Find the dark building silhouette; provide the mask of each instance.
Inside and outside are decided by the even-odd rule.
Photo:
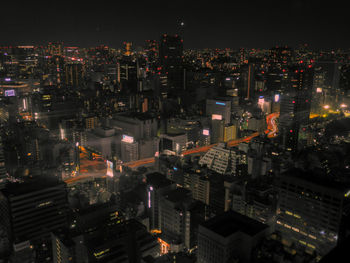
[[[282,144],[285,150],[290,151],[295,153],[298,149],[298,142],[300,125],[308,122],[311,108],[312,91],[313,83],[313,68],[307,68],[300,66],[296,66],[289,69],[288,78],[288,85],[281,96],[280,121],[280,128],[279,126]]]
[[[179,89],[183,88],[183,41],[179,35],[171,35],[163,34],[160,39],[159,52],[159,57],[162,71],[166,73],[168,80],[168,88],[173,89],[171,88]]]

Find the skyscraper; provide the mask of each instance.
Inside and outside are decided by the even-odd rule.
[[[309,119],[311,105],[313,82],[313,68],[307,68],[300,66],[294,66],[289,69],[288,78],[288,85],[281,96],[280,122],[280,126],[279,128],[283,147],[288,151],[294,152],[298,150],[299,129],[301,124],[305,124]]]
[[[28,181],[29,182],[7,184],[0,194],[4,196],[3,200],[0,204],[1,214],[0,222],[5,225],[9,233],[10,239],[14,245],[26,241],[35,242],[44,237],[49,235],[50,231],[67,226],[67,213],[68,205],[66,189],[66,184],[62,182],[58,182],[55,178],[35,178]]]
[[[347,205],[350,191],[345,185],[332,181],[328,178],[310,171],[306,172],[298,169],[292,169],[282,175],[279,179],[280,196],[277,217],[277,229],[281,231],[285,238],[299,246],[307,247],[312,250],[316,250],[321,256],[328,252],[336,245],[338,241],[343,209]]]
[[[168,79],[168,87],[170,88],[183,89],[183,68],[182,64],[183,60],[183,41],[179,35],[171,35],[163,34],[160,41],[159,56],[161,65],[163,72],[166,72]]]
[[[207,221],[201,225],[199,225],[198,234],[198,255],[197,262],[202,263],[216,263],[241,262],[250,262],[252,252],[261,239],[268,234],[269,230],[268,226],[245,216],[233,211],[228,211]]]

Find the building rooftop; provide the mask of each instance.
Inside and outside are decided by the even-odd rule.
[[[188,190],[184,188],[179,188],[172,190],[168,191],[165,195],[165,198],[172,202],[176,203],[179,202],[184,202],[188,200],[191,196],[191,192]]]
[[[344,192],[349,190],[350,189],[350,185],[349,183],[345,183],[338,181],[331,175],[326,175],[322,172],[317,173],[316,170],[310,171],[305,171],[301,169],[297,168],[294,168],[289,170],[284,173],[284,176],[287,176],[291,178],[295,178],[300,180],[315,184],[316,185]]]
[[[242,232],[250,236],[254,236],[268,228],[269,226],[243,215],[233,211],[229,211],[210,219],[201,225],[208,229],[223,237],[227,237],[237,232]]]
[[[156,172],[145,175],[147,178],[147,182],[150,186],[151,185],[156,188],[164,187],[172,184],[172,182],[168,179],[167,179],[165,175],[157,172]]]
[[[114,116],[116,118],[118,118],[118,116],[129,118],[141,120],[141,121],[146,120],[150,120],[155,118],[150,114],[148,113],[131,112],[126,112],[128,113],[119,113]]]
[[[8,183],[4,189],[1,191],[3,192],[5,196],[17,196],[22,195],[33,192],[53,187],[60,185],[65,185],[65,183],[60,181],[56,178],[52,176],[37,176],[39,177],[32,178],[28,178],[25,182],[21,183]]]

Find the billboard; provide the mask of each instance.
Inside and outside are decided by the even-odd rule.
[[[133,143],[134,142],[134,138],[131,136],[126,135],[122,135],[122,141],[128,143]]]
[[[5,90],[5,96],[8,97],[15,96],[15,92],[12,88],[11,90]]]
[[[107,170],[106,175],[110,177],[113,177],[113,162],[107,160],[106,162],[107,164]]]
[[[222,120],[222,115],[216,114],[212,114],[212,120]]]
[[[203,129],[202,134],[206,136],[210,136],[208,135],[210,134],[209,129]]]
[[[280,98],[280,95],[279,94],[275,94],[274,99],[275,102],[279,102]]]

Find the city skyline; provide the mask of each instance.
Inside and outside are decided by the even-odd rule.
[[[350,245],[350,39],[348,35],[346,9],[336,1],[325,4],[315,1],[216,1],[211,3],[188,1],[160,2],[116,1],[112,3],[103,0],[95,3],[33,2],[3,4],[0,19],[0,263],[69,263],[73,262],[162,263],[186,262],[191,263],[333,263]]]

